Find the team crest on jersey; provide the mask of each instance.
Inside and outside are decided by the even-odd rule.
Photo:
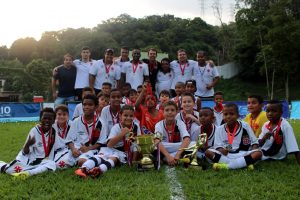
[[[62,168],[66,167],[66,164],[62,159],[58,164],[60,168]]]
[[[18,165],[14,167],[14,171],[17,173],[21,172],[22,171],[22,167]]]
[[[248,136],[243,136],[242,141],[244,146],[245,145],[250,145],[251,141],[250,143],[250,140]]]

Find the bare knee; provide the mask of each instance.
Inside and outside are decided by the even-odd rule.
[[[81,158],[78,160],[78,166],[81,167],[84,163],[86,160],[87,159]]]

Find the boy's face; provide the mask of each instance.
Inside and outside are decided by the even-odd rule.
[[[58,110],[56,113],[56,119],[59,124],[62,124],[67,122],[69,118],[69,116],[68,112],[65,112],[61,110]]]
[[[222,104],[224,100],[222,95],[215,95],[215,96],[214,100],[217,105],[220,104]]]
[[[161,67],[163,71],[167,71],[170,69],[170,65],[169,62],[165,61],[162,61],[161,63]]]
[[[128,58],[129,52],[129,51],[125,49],[121,49],[121,57],[124,58]]]
[[[223,118],[226,124],[227,123],[229,125],[231,125],[235,124],[239,117],[239,115],[234,107],[224,107],[223,112]]]
[[[247,103],[247,107],[249,112],[252,113],[259,113],[262,109],[263,104],[260,104],[256,98],[248,98]]]
[[[82,50],[81,52],[81,56],[83,60],[88,60],[89,59],[91,54],[90,51],[91,50]]]
[[[120,106],[121,102],[121,93],[118,91],[113,91],[112,93],[111,91],[110,98],[110,102],[111,106],[116,106],[114,107],[119,106]]]
[[[111,52],[106,52],[104,58],[105,56],[105,61],[109,62],[109,63],[113,62],[113,53]]]
[[[40,119],[41,125],[42,130],[46,132],[50,130],[51,129],[53,124],[55,120],[55,117],[53,113],[48,112],[44,112]]]
[[[182,109],[185,111],[189,111],[193,110],[193,108],[195,104],[195,103],[191,97],[189,96],[182,96]]]
[[[103,85],[102,88],[102,93],[108,95],[109,95],[111,91],[111,87],[107,85]]]
[[[82,100],[86,95],[91,94],[95,94],[91,91],[83,91],[82,94]]]
[[[185,87],[182,85],[176,85],[175,88],[175,92],[177,96],[182,94],[185,90]]]
[[[164,117],[167,121],[171,121],[175,119],[177,112],[176,107],[172,105],[168,105],[164,107]]]
[[[84,99],[82,105],[83,105],[83,109],[84,115],[88,116],[93,115],[96,109],[96,107],[94,101],[91,99]]]
[[[161,94],[160,97],[160,103],[162,104],[170,100],[169,96],[165,94]]]
[[[196,88],[192,83],[188,83],[186,86],[185,91],[193,94],[196,90]]]
[[[103,107],[102,108],[108,105],[109,103],[109,99],[105,97],[102,96],[98,98],[99,103],[99,107]]]
[[[199,53],[198,55],[197,53],[197,61],[201,64],[205,64],[206,60],[206,58],[204,54],[203,53]]]
[[[282,111],[280,105],[276,104],[267,104],[266,108],[266,112],[268,120],[271,122],[278,122],[278,121],[280,118],[282,114]]]
[[[213,124],[213,123],[215,119],[214,115],[212,111],[208,109],[204,109],[200,110],[199,114],[199,118],[200,124],[204,126]]]
[[[129,100],[132,102],[136,102],[137,97],[137,93],[130,93],[129,96]]]
[[[177,57],[180,63],[181,62],[185,62],[187,60],[187,56],[186,52],[182,51],[177,53]]]
[[[131,110],[124,110],[121,116],[121,121],[122,125],[127,127],[131,127],[134,117],[134,112]]]
[[[146,104],[147,107],[150,108],[154,108],[156,105],[156,101],[155,97],[151,95],[147,95],[145,100]]]

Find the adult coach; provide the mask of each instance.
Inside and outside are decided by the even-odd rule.
[[[148,65],[140,60],[141,54],[139,49],[134,49],[132,52],[132,57],[133,57],[132,61],[128,62],[125,63],[121,69],[122,73],[121,72],[122,83],[130,83],[130,84],[132,88],[133,89],[137,90],[137,87],[143,84],[144,82],[149,80],[149,74]]]
[[[143,63],[144,61],[147,65],[148,63],[149,76],[149,80],[153,91],[155,91],[155,86],[157,81],[157,77],[158,69],[161,68],[161,64],[160,62],[156,60],[157,56],[157,50],[153,48],[150,48],[148,51],[148,59],[143,59]]]
[[[207,61],[207,55],[205,51],[198,51],[197,54],[197,67],[195,68],[194,75],[194,79],[196,80],[197,90],[195,94],[197,96],[201,98],[202,99],[212,99],[214,96],[214,87],[217,83],[219,79],[219,74],[217,69],[211,61]]]
[[[89,71],[92,66],[95,62],[95,60],[90,59],[91,53],[90,48],[88,47],[83,47],[81,50],[81,59],[77,59],[73,62],[77,69],[76,79],[75,84],[75,90],[78,101],[82,99],[82,89],[86,87],[89,87]]]
[[[129,56],[129,48],[125,46],[123,46],[122,48],[121,46],[120,57],[117,59],[116,59],[114,63],[118,65],[120,68],[121,70],[122,68],[125,63],[130,61]]]
[[[184,83],[192,77],[194,72],[194,67],[196,66],[196,62],[192,60],[188,60],[187,57],[186,51],[183,49],[179,49],[177,52],[177,56],[178,60],[175,60],[170,63],[171,70],[174,72],[174,78],[172,82],[171,88],[171,92],[173,97],[176,96],[175,91],[175,86],[177,82],[182,82]]]
[[[70,54],[66,54],[65,56],[64,54],[64,64],[55,68],[53,71],[52,83],[52,87],[53,99],[55,100],[54,105],[56,107],[61,104],[63,104],[67,101],[74,101],[75,99],[75,89],[74,89],[76,77],[76,68],[73,64],[73,58]],[[58,82],[58,93],[56,92],[56,88]]]

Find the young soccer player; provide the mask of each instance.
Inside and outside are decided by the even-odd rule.
[[[220,126],[220,125],[224,124],[223,115],[223,103],[224,99],[223,96],[223,92],[219,91],[214,94],[214,99],[215,105],[213,109],[215,118],[215,122],[214,122],[216,126]]]
[[[250,126],[246,123],[242,121],[238,121],[239,115],[238,108],[236,104],[229,103],[224,106],[223,114],[225,122],[223,125],[218,127],[215,135],[214,148],[209,149],[205,152],[205,156],[213,162],[213,169],[217,170],[224,169],[234,169],[246,167],[252,165],[256,162],[261,159],[262,154],[258,147],[258,141],[253,132]]]
[[[155,124],[160,121],[164,118],[163,113],[162,111],[156,108],[156,102],[157,102],[156,98],[152,93],[152,92],[149,82],[148,84],[144,84],[144,85],[143,89],[138,98],[136,102],[135,107],[136,112],[140,114],[138,119],[141,122],[142,134],[149,134],[149,132],[154,133],[155,128]],[[144,96],[146,96],[145,101],[146,106],[145,107],[141,105],[142,99],[143,101]]]
[[[129,91],[132,89],[130,83],[125,83],[122,87],[121,94],[122,92],[122,104],[128,104],[129,102]]]
[[[98,100],[96,96],[92,94],[89,94],[83,97],[83,107],[84,113],[82,116],[75,119],[72,124],[68,136],[67,134],[66,143],[70,150],[69,155],[60,159],[63,161],[69,166],[72,166],[76,164],[80,166],[89,158],[98,153],[99,149],[106,144],[107,132],[106,124],[98,118],[95,112],[98,106]]]
[[[52,108],[44,108],[40,113],[40,123],[30,130],[26,140],[25,144],[22,149],[19,153],[14,161],[1,167],[2,171],[12,175],[17,178],[24,179],[30,176],[42,173],[48,171],[56,171],[56,166],[53,160],[54,155],[54,151],[61,144],[56,136],[55,129],[52,128],[55,118],[55,113]]]
[[[106,95],[110,95],[111,90],[112,88],[112,84],[109,82],[104,82],[102,85],[102,87],[101,92]]]
[[[170,92],[167,90],[162,90],[159,95],[159,102],[156,107],[158,110],[163,110],[163,107],[164,103],[168,102],[170,99]]]
[[[101,91],[97,96],[99,104],[96,111],[98,117],[100,117],[102,110],[105,106],[109,105],[109,100],[110,96],[102,93]]]
[[[175,89],[176,97],[172,98],[171,100],[175,102],[177,104],[178,110],[181,110],[181,97],[182,93],[186,92],[185,91],[185,84],[182,82],[177,82],[175,86]]]
[[[107,106],[102,109],[101,115],[100,117],[105,124],[109,131],[116,123],[117,125],[120,121],[121,102],[121,92],[117,89],[112,89],[111,93],[110,94],[110,105]]]
[[[264,124],[262,128],[262,132],[259,136],[259,144],[263,153],[262,160],[271,159],[277,160],[281,160],[285,158],[289,154],[293,153],[294,154],[299,165],[300,165],[300,155],[298,146],[293,129],[287,120],[281,117],[283,112],[282,105],[279,101],[273,100],[268,102],[266,110],[267,118],[270,120]]]
[[[107,143],[107,147],[101,148],[99,154],[91,158],[84,163],[81,168],[75,171],[75,174],[82,177],[86,177],[89,175],[95,177],[105,172],[109,169],[113,167],[118,163],[125,163],[130,159],[128,153],[130,151],[137,153],[137,147],[131,143],[135,140],[136,136],[141,134],[141,131],[139,125],[133,122],[134,116],[134,111],[133,107],[128,105],[124,105],[121,110],[121,119],[120,123],[114,125],[109,134]]]
[[[178,108],[175,102],[170,101],[164,104],[164,115],[165,119],[159,122],[155,125],[155,133],[158,132],[162,134],[162,139],[160,143],[159,142],[159,147],[161,152],[164,156],[168,164],[168,165],[173,166],[177,165],[179,160],[181,157],[184,150],[180,150],[180,149],[189,147],[190,141],[190,136],[186,129],[186,127],[184,123],[180,120],[176,120],[176,116]]]
[[[193,94],[195,100],[195,104],[193,108],[194,110],[199,112],[199,111],[201,108],[201,101],[200,97],[195,96],[195,93],[197,89],[196,86],[196,81],[194,80],[187,80],[185,86],[185,92],[187,92]]]
[[[251,95],[249,96],[248,97],[247,104],[248,110],[250,113],[246,115],[244,121],[248,123],[257,137],[259,137],[259,133],[260,134],[264,123],[268,121],[266,114],[266,112],[262,110],[263,106],[263,99],[261,96],[257,95]]]
[[[74,110],[73,116],[72,118],[73,120],[78,117],[82,115],[83,113],[83,109],[82,102],[78,104],[77,104]],[[94,94],[94,90],[93,89],[89,87],[86,87],[82,89],[82,100],[84,97],[85,96],[89,94]]]
[[[138,97],[137,92],[135,89],[131,89],[129,92],[129,102],[128,100],[127,105],[129,105],[134,106]]]
[[[193,94],[189,93],[186,92],[181,95],[182,105],[182,110],[177,114],[176,119],[180,120],[184,123],[189,134],[191,134],[191,127],[193,123],[196,123],[198,125],[200,125],[199,120],[199,113],[193,109],[195,104],[195,98]]]

